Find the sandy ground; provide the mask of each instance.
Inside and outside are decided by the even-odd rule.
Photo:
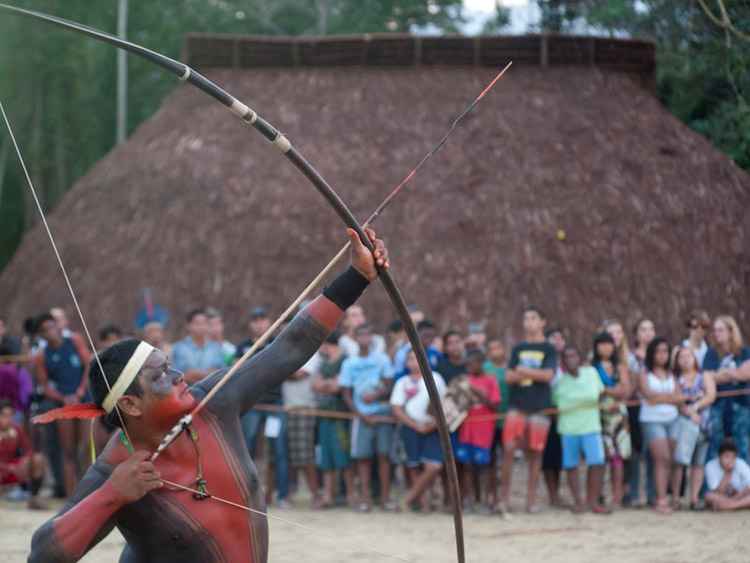
[[[748,561],[747,536],[748,512],[728,514],[681,512],[665,517],[646,509],[620,511],[610,516],[574,515],[567,511],[545,508],[537,515],[528,515],[519,511],[506,521],[497,516],[467,514],[464,521],[467,561],[474,563],[496,562],[599,563],[606,561],[641,563],[724,563]],[[270,562],[348,563],[355,560],[364,563],[378,563],[403,560],[415,563],[452,562],[456,560],[452,516],[442,514],[382,513],[358,514],[346,509],[312,511],[301,507],[288,510],[271,510]],[[0,501],[0,561],[10,563],[25,561],[33,530],[51,516],[52,512],[29,512],[22,505]],[[88,563],[116,562],[123,544],[123,539],[115,531],[82,560]],[[514,492],[520,495],[523,490],[524,463],[517,463],[515,470]],[[515,495],[513,505],[519,509],[523,506],[523,498]]]

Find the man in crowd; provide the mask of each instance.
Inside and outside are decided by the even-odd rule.
[[[216,342],[209,340],[208,335],[208,321],[206,313],[203,309],[195,309],[190,311],[186,317],[187,327],[187,336],[174,344],[172,351],[172,362],[175,368],[183,372],[188,383],[192,384],[202,379],[212,372],[226,366],[221,346]]]
[[[224,322],[220,311],[212,307],[206,309],[208,325],[208,336],[209,340],[218,343],[221,347],[225,364],[227,366],[233,363],[236,352],[236,346],[224,338]]]
[[[171,357],[172,345],[167,341],[164,326],[160,320],[151,320],[145,324],[142,330],[142,334],[143,340]]]
[[[258,458],[263,444],[258,439],[261,434],[269,440],[264,444],[269,445],[267,460],[269,467],[271,462],[269,453],[273,452],[273,482],[267,483],[269,502],[272,501],[273,483],[276,489],[276,505],[280,508],[287,508],[291,506],[288,501],[289,489],[288,422],[288,418],[285,412],[270,412],[253,409],[242,415],[241,421],[244,438],[250,454]],[[266,307],[258,306],[251,309],[248,324],[249,337],[237,345],[236,358],[241,358],[270,327],[271,323]],[[280,382],[277,386],[268,387],[258,400],[258,404],[278,406],[282,406],[282,386]],[[266,344],[260,347],[255,354],[261,351],[274,340],[270,339]]]
[[[433,344],[437,334],[436,328],[433,322],[428,319],[422,319],[416,326],[420,341],[425,350],[430,365],[433,370],[437,370],[440,362],[443,356]],[[398,349],[393,357],[394,378],[397,380],[406,374],[406,359],[408,354],[412,349],[411,345],[408,341]]]
[[[553,379],[556,365],[555,349],[546,341],[544,333],[546,321],[542,312],[534,307],[527,307],[523,314],[524,341],[513,347],[506,377],[510,390],[509,411],[503,428],[503,446],[504,450],[501,483],[501,501],[497,508],[502,512],[508,510],[515,450],[521,449],[525,450],[528,462],[528,481],[526,510],[531,513],[538,512],[536,504],[536,491],[542,463],[542,453],[545,447],[550,423],[549,418],[539,413],[543,410],[551,407],[551,390],[550,383]]]
[[[388,401],[392,390],[393,372],[389,358],[383,353],[372,348],[374,339],[371,328],[368,324],[360,324],[355,331],[357,354],[349,357],[343,362],[339,383],[343,390],[343,396],[350,410],[357,415],[352,425],[352,456],[357,462],[361,491],[359,510],[365,512],[371,510],[372,502],[370,483],[373,457],[377,459],[380,488],[380,501],[384,510],[396,510],[398,505],[390,501],[390,488],[391,474],[390,457],[393,440],[394,424],[382,421],[377,417],[390,416],[391,410]]]
[[[100,329],[98,336],[99,338],[98,345],[100,349],[108,348],[120,340],[122,340],[124,335],[121,329],[117,326],[113,324],[107,324]]]
[[[445,380],[446,384],[450,385],[451,380],[461,375],[465,374],[465,350],[462,336],[458,331],[450,330],[443,335],[443,355],[438,363],[437,370]]]
[[[712,460],[706,465],[705,475],[708,491],[705,497],[708,504],[715,510],[727,511],[750,508],[750,467],[745,461],[738,457],[738,450],[732,438],[727,438],[721,444],[719,450],[719,457]]]
[[[561,438],[557,426],[557,419],[556,415],[550,415],[550,428],[542,459],[542,469],[550,505],[559,508],[562,504],[560,497],[560,488],[562,465],[562,449]],[[553,390],[556,384],[563,375],[562,358],[567,344],[562,328],[554,327],[545,331],[545,337],[555,350],[556,359],[555,374],[550,384]]]
[[[355,304],[347,310],[344,320],[342,324],[344,331],[341,337],[339,344],[345,354],[350,357],[354,357],[358,355],[358,346],[355,334],[357,327],[367,323],[363,307],[359,304]],[[370,351],[385,353],[386,349],[386,343],[384,337],[373,333],[370,347]]]

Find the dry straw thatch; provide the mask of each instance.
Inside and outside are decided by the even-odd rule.
[[[735,315],[747,328],[750,293],[750,177],[702,138],[669,114],[649,92],[628,76],[583,66],[547,68],[515,65],[376,225],[390,246],[394,273],[409,301],[420,304],[443,328],[487,317],[491,331],[507,338],[518,331],[520,309],[527,303],[539,304],[554,323],[568,326],[582,343],[603,318],[620,317],[628,323],[645,314],[654,319],[662,331],[678,336],[687,310],[698,306]],[[327,205],[289,163],[254,132],[243,127],[219,105],[190,87],[179,87],[157,114],[102,160],[71,189],[49,218],[86,316],[94,327],[112,321],[131,327],[142,287],[153,287],[157,300],[173,312],[178,330],[183,312],[195,305],[210,304],[224,310],[230,335],[240,336],[249,306],[266,303],[279,312],[313,277],[345,240],[342,226]],[[209,71],[209,76],[266,116],[284,132],[335,187],[359,217],[365,217],[444,132],[451,116],[459,112],[494,75],[494,69],[471,66],[390,68],[353,67],[347,68],[272,68]],[[39,227],[32,230],[0,277],[3,311],[12,322],[69,299],[47,241]],[[365,300],[370,316],[381,325],[393,317],[384,292],[371,287]]]

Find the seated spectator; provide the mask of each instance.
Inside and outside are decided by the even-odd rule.
[[[350,437],[351,425],[348,420],[334,418],[318,417],[317,422],[317,429],[320,452],[317,465],[323,474],[323,495],[321,507],[332,507],[335,503],[336,473],[342,472],[349,506],[355,507],[354,475],[351,466],[350,452],[351,448]],[[318,408],[328,411],[347,413],[348,409],[342,396],[339,381],[342,365],[346,358],[337,344],[341,334],[334,332],[325,340],[320,349],[320,364],[317,372],[313,377],[311,384],[318,397]]]
[[[359,510],[365,513],[371,509],[372,501],[370,482],[373,458],[377,459],[380,488],[380,498],[383,510],[396,510],[399,506],[390,501],[390,491],[391,469],[389,458],[393,441],[394,424],[379,419],[392,413],[387,400],[391,394],[393,375],[391,363],[385,354],[371,348],[374,336],[369,325],[362,324],[357,327],[355,334],[358,353],[346,359],[342,365],[339,383],[343,390],[343,397],[350,410],[357,415],[352,424],[352,456],[357,462],[361,490]]]
[[[499,387],[496,379],[492,374],[484,372],[482,368],[485,360],[485,354],[476,348],[469,351],[466,360],[466,377],[472,389],[473,401],[467,417],[458,430],[458,443],[455,451],[457,460],[463,465],[464,477],[462,481],[464,504],[467,509],[473,509],[472,499],[483,499],[482,490],[487,496],[488,490],[487,476],[491,460],[491,451],[495,430],[495,421],[493,417],[501,399]],[[476,484],[474,477],[475,470],[479,473],[479,490],[472,490]]]
[[[536,503],[537,487],[542,465],[542,453],[546,445],[550,424],[549,418],[540,412],[551,407],[551,384],[556,366],[556,356],[554,348],[546,341],[544,333],[546,320],[542,312],[534,307],[526,307],[523,316],[524,341],[513,347],[506,377],[510,389],[509,408],[503,430],[503,458],[501,482],[501,501],[497,508],[502,514],[508,509],[512,479],[512,474],[515,452],[521,448],[526,451],[528,462],[527,501],[527,511],[531,513],[539,512]]]
[[[192,384],[202,379],[212,372],[225,366],[223,351],[219,344],[208,339],[208,326],[207,315],[203,309],[193,309],[186,317],[188,335],[173,345],[171,360],[174,368],[183,372],[187,383]]]
[[[443,456],[435,420],[430,413],[430,398],[415,353],[411,350],[406,359],[407,375],[395,383],[390,400],[394,415],[401,424],[401,434],[406,452],[406,468],[410,478],[411,487],[402,501],[405,508],[417,502],[424,513],[430,510],[430,504],[425,494],[441,472],[443,465]],[[447,388],[440,374],[433,373],[438,392],[442,398]]]
[[[439,361],[436,369],[441,375],[448,385],[452,379],[466,373],[465,359],[465,352],[462,335],[458,331],[450,330],[443,335],[443,353],[442,357]]]
[[[346,310],[342,325],[344,332],[340,338],[339,345],[344,353],[350,358],[352,358],[358,355],[358,346],[355,333],[357,328],[362,325],[367,324],[367,320],[362,306],[358,304],[354,304]],[[386,344],[383,336],[373,333],[370,348],[370,352],[386,353]]]
[[[30,495],[27,506],[32,509],[47,509],[39,500],[38,494],[42,484],[46,467],[45,459],[41,454],[32,452],[31,444],[26,434],[20,425],[14,423],[15,410],[11,402],[7,400],[0,400],[0,489],[15,485],[22,485],[26,487]]]
[[[729,438],[723,441],[719,449],[719,457],[712,460],[706,465],[705,472],[708,491],[705,497],[708,504],[715,510],[727,511],[750,508],[750,466],[743,460],[738,457],[738,450],[733,440]]]
[[[708,423],[710,406],[715,399],[716,391],[712,374],[700,373],[694,349],[683,345],[677,348],[673,363],[673,372],[685,401],[679,408],[680,414],[674,456],[675,464],[672,475],[671,488],[674,497],[679,498],[685,469],[690,466],[690,509],[699,508],[699,495],[704,479],[704,470],[708,449]],[[675,508],[679,508],[679,499],[675,504]]]
[[[632,448],[628,412],[624,402],[632,393],[630,375],[623,355],[617,352],[615,338],[607,331],[594,336],[592,366],[597,372],[604,387],[601,397],[601,416],[602,434],[606,458],[610,467],[610,479],[612,490],[612,506],[617,507],[622,506],[624,494],[624,469],[626,460],[630,459]]]
[[[236,350],[236,346],[224,338],[224,323],[222,315],[218,309],[211,307],[206,309],[206,313],[208,324],[208,339],[219,344],[221,347],[225,364],[228,366],[232,364],[235,358]]]
[[[639,387],[641,395],[640,421],[645,444],[649,449],[654,465],[654,478],[656,493],[654,510],[662,514],[671,514],[672,510],[667,502],[667,491],[670,472],[674,458],[675,441],[677,436],[678,406],[684,401],[670,368],[670,345],[664,338],[655,337],[648,346],[645,359],[645,372],[641,373]]]
[[[750,347],[744,346],[742,334],[734,318],[724,315],[716,318],[713,327],[713,345],[706,353],[702,367],[705,374],[711,372],[719,394],[727,391],[746,393],[750,390],[750,379],[743,375],[744,371],[743,364],[750,364]],[[739,457],[749,462],[750,448],[750,394],[740,394],[736,396],[719,397],[711,407],[709,423],[711,430],[708,460],[716,457],[719,445],[725,437],[732,437],[738,450]]]
[[[591,367],[581,367],[579,353],[573,347],[565,347],[561,364],[562,374],[553,391],[554,402],[559,410],[558,419],[558,427],[561,438],[563,460],[562,465],[567,474],[568,482],[574,502],[573,513],[580,513],[589,510],[597,514],[605,514],[610,512],[607,508],[601,505],[599,500],[602,490],[605,458],[598,402],[604,387],[596,370]],[[580,492],[578,469],[582,456],[587,467],[586,486],[586,500],[584,505]]]

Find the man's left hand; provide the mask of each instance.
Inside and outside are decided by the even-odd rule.
[[[385,269],[389,268],[388,253],[383,241],[377,238],[374,230],[366,227],[365,232],[375,248],[372,253],[363,243],[354,229],[347,229],[347,233],[350,239],[351,245],[351,264],[357,271],[370,281],[372,281],[377,278],[378,274],[377,268],[381,268]]]

